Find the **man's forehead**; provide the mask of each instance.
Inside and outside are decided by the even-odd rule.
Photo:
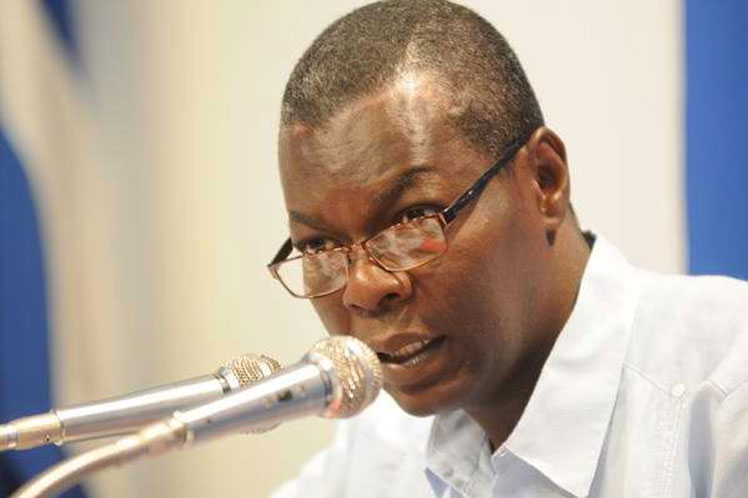
[[[450,122],[450,114],[455,111],[452,102],[441,84],[429,77],[405,76],[381,91],[361,99],[343,109],[326,123],[316,126],[293,124],[283,127],[279,138],[281,167],[284,178],[302,177],[308,180],[319,176],[335,178],[341,176],[357,181],[370,181],[388,173],[391,168],[431,163],[441,147],[450,141],[461,138]]]

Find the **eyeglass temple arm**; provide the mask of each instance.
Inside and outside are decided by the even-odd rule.
[[[441,213],[445,223],[449,224],[457,215],[461,209],[462,209],[480,194],[490,180],[513,159],[516,154],[526,141],[523,140],[515,140],[510,145],[506,151],[496,163],[483,173],[469,189]]]
[[[280,249],[271,262],[268,266],[274,265],[284,260],[289,256],[293,249],[293,245],[291,239],[292,238],[288,238],[281,247]]]

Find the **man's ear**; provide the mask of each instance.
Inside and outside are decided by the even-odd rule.
[[[565,147],[561,139],[553,131],[546,127],[539,127],[527,142],[528,160],[534,184],[536,206],[543,219],[545,227],[546,237],[551,245],[554,241],[556,232],[566,216],[569,208],[570,188],[570,182],[567,164]]]

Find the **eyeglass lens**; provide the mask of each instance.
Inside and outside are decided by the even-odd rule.
[[[365,249],[382,267],[389,271],[401,271],[411,269],[426,263],[442,254],[446,249],[447,245],[442,226],[438,218],[434,216],[415,219],[389,228],[372,237],[364,243]],[[347,282],[348,255],[342,250],[332,250],[285,261],[277,266],[278,275],[286,287],[294,294],[301,297],[311,297],[333,292],[345,286]]]

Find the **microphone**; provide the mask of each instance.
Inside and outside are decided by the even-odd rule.
[[[337,336],[318,341],[301,361],[263,380],[216,400],[190,409],[177,411],[173,415],[115,442],[81,454],[56,465],[23,486],[12,496],[19,498],[47,496],[64,491],[96,471],[131,461],[145,455],[157,456],[175,448],[187,448],[197,442],[213,439],[226,434],[251,431],[308,415],[319,415],[329,418],[345,418],[357,414],[375,399],[382,387],[382,370],[376,354],[362,342],[349,336]]]
[[[262,355],[245,354],[232,359],[214,373],[121,396],[71,406],[17,419],[0,426],[0,451],[11,449],[27,449],[50,443],[61,445],[70,442],[129,433],[158,420],[181,408],[198,405],[232,392],[271,375],[281,369],[280,364],[272,358]]]
[[[158,454],[173,447],[188,447],[197,442],[239,432],[249,432],[308,415],[319,415],[326,418],[347,418],[360,412],[376,398],[382,386],[382,374],[380,362],[375,353],[361,341],[349,336],[337,336],[324,339],[316,343],[301,361],[263,380],[220,399],[186,410],[176,411],[172,416],[145,428],[129,437],[120,440],[120,444],[129,445],[136,440],[141,452]]]

